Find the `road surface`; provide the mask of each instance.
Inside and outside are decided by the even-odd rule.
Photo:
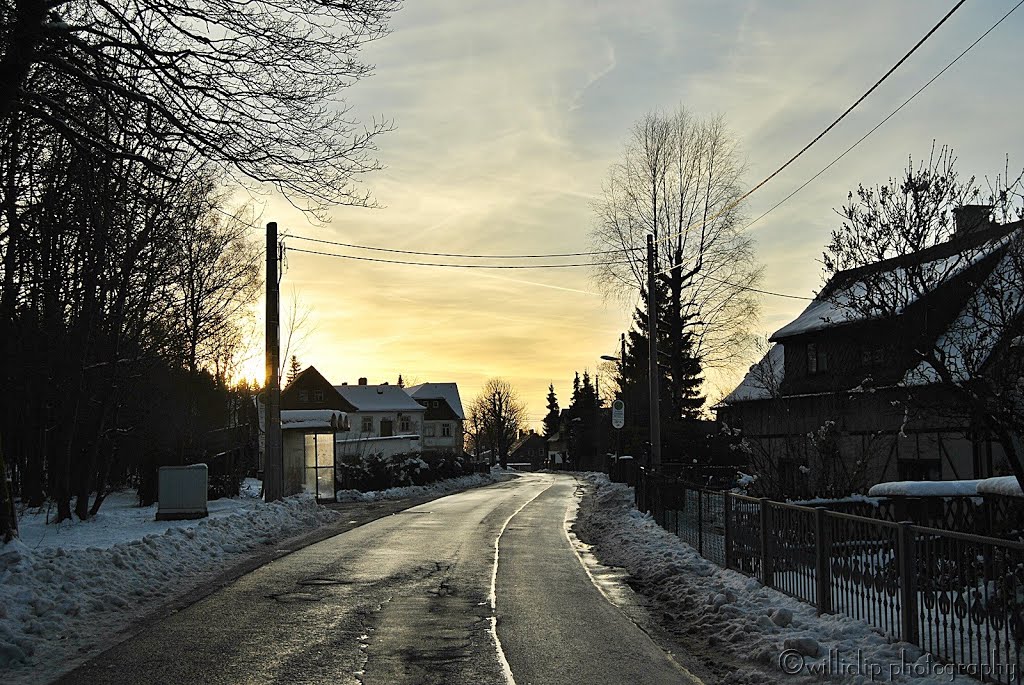
[[[576,479],[563,474],[528,474],[514,480],[449,496],[372,522],[275,560],[102,654],[60,679],[59,683],[347,683],[362,685],[413,683],[522,685],[559,684],[686,683],[699,682],[611,603],[593,582],[567,535],[564,521],[575,509]]]

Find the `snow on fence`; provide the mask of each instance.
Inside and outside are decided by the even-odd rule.
[[[971,675],[984,672],[986,681],[1022,685],[1024,677],[1024,543],[899,522],[697,488],[641,471],[635,491],[638,509],[650,512],[661,526],[680,537],[710,561],[760,579],[766,585],[817,607],[819,613],[842,613],[864,621],[894,639],[913,643]]]

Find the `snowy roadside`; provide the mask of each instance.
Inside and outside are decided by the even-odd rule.
[[[336,492],[336,501],[341,502],[364,502],[399,499],[411,497],[430,496],[438,497],[464,490],[510,479],[515,477],[514,473],[494,467],[489,474],[475,474],[448,479],[421,486],[411,486],[391,488],[381,491],[362,492],[357,490],[340,490]]]
[[[817,616],[815,609],[739,573],[723,569],[701,557],[695,550],[657,525],[649,515],[638,513],[633,504],[633,491],[625,485],[610,483],[604,474],[579,474],[588,485],[573,529],[603,564],[625,568],[632,578],[630,584],[645,597],[664,629],[672,633],[684,648],[696,654],[718,654],[723,657],[718,669],[723,682],[776,682],[794,677],[796,682],[884,682],[947,683],[952,680],[950,667],[937,663],[917,647],[904,643],[894,643],[865,623],[840,615]],[[959,676],[961,682],[972,682],[967,676]]]
[[[210,517],[191,521],[155,521],[156,507],[138,508],[133,492],[113,493],[93,520],[56,526],[45,524],[47,511],[30,512],[19,521],[22,538],[0,547],[0,682],[8,684],[48,682],[109,645],[112,638],[135,622],[174,599],[185,595],[235,565],[265,553],[285,540],[353,517],[351,509],[342,514],[320,505],[309,495],[297,495],[269,505],[259,500],[259,481],[247,481],[241,497],[209,502]],[[461,478],[397,492],[365,493],[358,502],[417,497],[433,498],[506,479],[502,473]]]

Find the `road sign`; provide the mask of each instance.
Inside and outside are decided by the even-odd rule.
[[[625,405],[622,400],[615,400],[612,404],[612,426],[616,429],[620,429],[624,427]]]

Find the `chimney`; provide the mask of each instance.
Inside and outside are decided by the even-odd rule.
[[[346,381],[342,383],[342,386],[347,386],[348,384],[348,382]]]
[[[992,223],[991,218],[991,214],[993,207],[990,205],[964,205],[953,209],[955,228],[955,235],[963,235],[981,229],[988,228]]]
[[[365,377],[360,377],[358,380],[358,385],[362,386],[366,386],[367,384],[367,378]]]

